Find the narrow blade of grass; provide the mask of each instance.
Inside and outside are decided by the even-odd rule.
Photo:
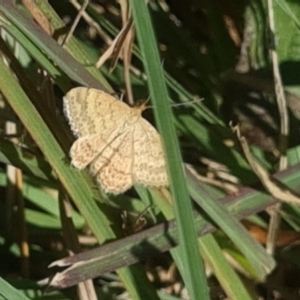
[[[202,252],[207,258],[210,263],[210,265],[213,269],[216,276],[220,282],[228,297],[233,300],[241,300],[239,299],[247,300],[251,300],[252,298],[242,283],[240,279],[229,264],[226,259],[218,244],[212,235],[207,235],[199,239],[200,244]]]
[[[230,238],[250,262],[258,278],[263,279],[275,266],[275,262],[273,258],[269,255],[267,253],[263,247],[254,240],[246,229],[240,224],[238,220],[232,217],[232,216],[223,205],[207,196],[204,200],[200,195],[203,193],[203,190],[197,187],[197,181],[193,181],[189,180],[189,189],[192,197],[209,216]]]
[[[11,29],[10,22],[14,25],[37,47],[44,50],[49,57],[54,61],[67,73],[70,78],[79,83],[86,86],[92,86],[96,88],[104,89],[102,85],[89,73],[72,57],[66,53],[64,49],[58,45],[54,39],[46,34],[34,21],[28,18],[17,9],[11,1],[0,0],[0,11],[9,21],[4,21],[2,26],[9,31]],[[77,68],[75,69],[71,69],[67,66],[71,64]]]
[[[2,296],[1,299],[5,299],[24,300],[29,300],[29,298],[28,298],[19,291],[12,286],[6,281],[0,277],[0,295]]]
[[[130,1],[133,13],[135,28],[137,32],[138,40],[141,50],[144,64],[148,78],[148,82],[151,98],[154,104],[154,110],[158,126],[162,136],[164,145],[170,180],[170,185],[174,201],[175,214],[178,224],[178,232],[181,262],[184,273],[182,275],[189,292],[191,299],[208,299],[208,289],[204,270],[204,266],[199,254],[196,232],[194,227],[191,201],[189,197],[182,167],[182,161],[180,153],[178,141],[176,135],[170,106],[168,102],[168,95],[160,60],[148,10],[144,1],[140,0],[138,1]]]

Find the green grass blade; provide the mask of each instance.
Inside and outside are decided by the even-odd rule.
[[[7,164],[11,164],[21,169],[27,173],[39,178],[54,182],[55,180],[53,174],[51,174],[52,170],[50,166],[43,158],[33,154],[29,151],[18,146],[13,143],[6,140],[0,137],[0,145],[1,149],[0,156],[0,162]]]
[[[238,220],[233,217],[223,205],[213,199],[210,198],[207,193],[205,199],[200,196],[204,191],[197,186],[197,182],[190,180],[189,183],[189,189],[192,197],[209,216],[230,238],[250,262],[258,278],[263,279],[275,266],[275,261],[271,256],[267,254],[264,248],[255,240],[251,236],[247,230],[242,226]]]
[[[5,299],[10,300],[10,299],[19,300],[29,300],[29,298],[28,298],[19,291],[12,286],[6,281],[0,277],[0,293],[1,299]]]
[[[55,40],[44,32],[34,21],[27,17],[18,10],[11,1],[0,0],[0,10],[3,15],[9,20],[3,20],[3,27],[11,33],[10,30],[12,27],[10,22],[14,25],[39,49],[43,49],[50,58],[57,63],[58,66],[66,72],[70,78],[79,83],[86,86],[92,86],[96,88],[103,88],[101,84],[88,72],[71,56],[67,54],[65,50],[57,44]],[[69,68],[70,64],[77,67],[74,69]],[[26,46],[26,43],[22,45]]]
[[[175,213],[178,224],[179,247],[184,271],[183,277],[188,289],[191,299],[208,299],[208,290],[203,263],[200,258],[193,218],[191,201],[188,195],[185,179],[182,167],[182,161],[178,143],[173,122],[171,108],[168,102],[168,95],[160,60],[148,10],[144,1],[130,1],[132,9],[135,28],[137,32],[138,40],[141,50],[144,64],[148,78],[148,84],[152,101],[155,108],[154,110],[158,126],[160,130],[164,143],[167,162],[170,180],[170,184],[174,202]]]
[[[49,130],[41,117],[24,92],[18,84],[16,80],[5,65],[0,60],[0,75],[1,79],[0,86],[1,91],[17,114],[24,125],[31,134],[55,171],[58,177],[66,188],[70,195],[79,200],[77,204],[82,210],[80,211],[86,211],[90,215],[93,209],[100,211],[91,199],[96,195],[91,194],[91,192],[86,181],[85,186],[76,187],[76,182],[84,182],[81,174],[70,167],[68,163],[68,159]],[[89,224],[93,230],[98,231],[98,237],[100,241],[105,240],[104,235],[100,234],[98,230],[96,230],[101,224],[98,220],[92,219]],[[83,204],[83,199],[86,199],[86,203],[89,203],[90,206]],[[102,221],[105,225],[105,216]],[[87,192],[84,196],[84,191]],[[108,232],[105,233],[109,236]]]
[[[199,239],[200,244],[202,253],[207,259],[214,272],[215,275],[218,279],[226,293],[228,297],[233,300],[241,300],[239,299],[248,300],[252,299],[247,290],[246,290],[237,274],[234,271],[225,258],[223,253],[220,248],[218,244],[212,235],[207,235]]]
[[[107,90],[111,91],[111,89],[105,78],[99,70],[95,66],[96,59],[94,60],[90,60],[85,52],[83,48],[74,37],[71,37],[65,47],[79,63],[85,66],[86,70],[100,82],[104,85]],[[51,6],[48,1],[36,1],[39,8],[44,14],[47,19],[51,24],[57,31],[64,27],[65,25]]]

